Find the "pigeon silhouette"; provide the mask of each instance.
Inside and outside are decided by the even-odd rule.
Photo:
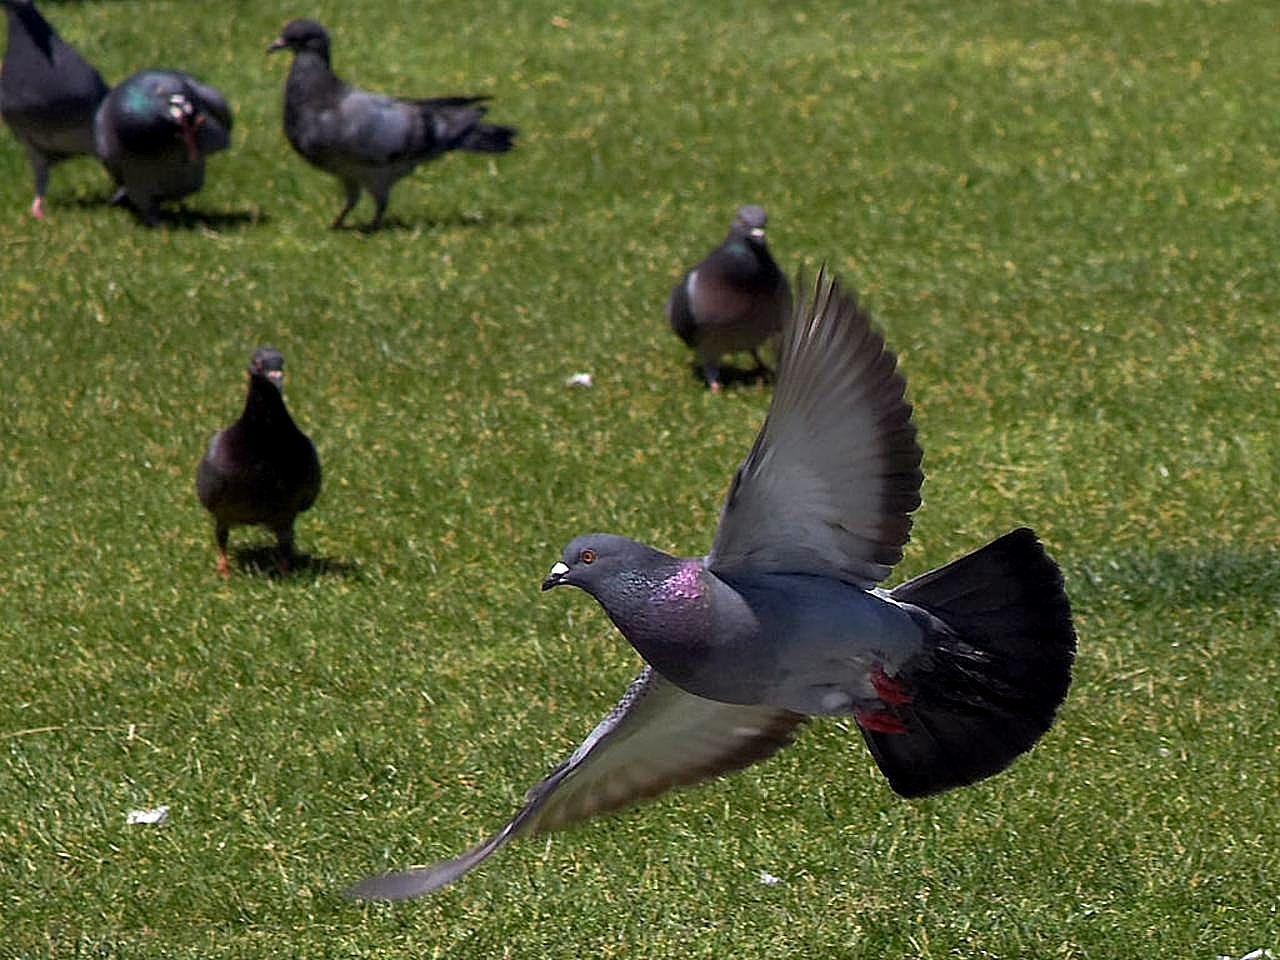
[[[740,206],[723,242],[687,272],[672,290],[665,309],[673,331],[693,350],[705,380],[713,391],[721,390],[719,360],[725,354],[749,350],[760,371],[768,371],[758,352],[759,346],[780,332],[791,310],[791,293],[789,284],[767,249],[765,238],[766,211],[757,205]]]
[[[30,0],[1,0],[7,18],[8,36],[6,52],[0,71],[0,113],[26,151],[34,174],[35,195],[29,213],[38,220],[45,217],[44,202],[51,166],[70,157],[95,154],[93,127],[95,113],[109,90],[101,75],[62,39]]]
[[[203,188],[206,156],[228,147],[233,119],[227,101],[219,91],[180,71],[150,68],[133,74],[114,88],[100,106],[94,123],[97,152],[119,187],[112,202],[129,203],[148,226],[157,224],[160,203],[181,199]]]
[[[248,392],[241,418],[214,436],[196,470],[196,487],[199,500],[214,517],[218,553],[217,572],[225,578],[230,575],[227,547],[230,528],[240,525],[263,525],[276,535],[280,570],[287,573],[293,556],[293,525],[297,515],[313,506],[321,486],[321,467],[312,441],[298,429],[286,408],[283,397],[284,360],[280,352],[267,346],[256,350],[250,359]]]
[[[857,302],[822,272],[813,295],[784,329],[778,380],[766,421],[731,485],[710,552],[705,557],[679,558],[616,534],[587,534],[571,541],[541,587],[576,586],[591,594],[647,664],[621,701],[568,758],[528,792],[525,804],[499,832],[454,860],[365,879],[347,892],[356,898],[393,900],[416,896],[456,880],[514,837],[535,834],[754,763],[785,746],[808,716],[852,715],[891,789],[909,798],[937,793],[994,775],[1031,747],[1050,726],[1069,686],[1076,640],[1061,574],[1030,529],[1018,528],[977,550],[887,591],[877,586],[901,558],[922,482],[921,454],[896,359]]]
[[[285,135],[297,153],[310,163],[340,179],[345,192],[345,204],[332,225],[339,229],[365,189],[374,199],[375,212],[368,229],[375,230],[381,226],[392,186],[422,163],[454,149],[497,154],[512,149],[516,128],[480,122],[486,111],[485,96],[454,96],[426,99],[400,99],[359,89],[342,81],[331,69],[329,35],[319,23],[299,18],[286,24],[280,36],[269,45],[268,52],[289,48],[295,54],[285,86],[283,120]]]

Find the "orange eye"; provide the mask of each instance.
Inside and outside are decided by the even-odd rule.
[[[595,551],[589,548],[586,548],[581,551],[578,558],[581,563],[589,565],[593,563],[596,559],[596,555]]]

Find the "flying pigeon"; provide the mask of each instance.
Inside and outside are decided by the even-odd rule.
[[[719,360],[723,354],[750,350],[759,370],[768,370],[757,352],[760,345],[780,332],[791,310],[791,287],[770,254],[765,243],[766,211],[758,205],[740,206],[723,242],[684,274],[669,295],[666,312],[673,331],[694,351],[704,378],[713,391],[721,390]]]
[[[368,229],[375,230],[381,225],[392,186],[420,164],[453,149],[497,154],[511,150],[517,129],[481,122],[488,96],[454,96],[426,99],[400,99],[359,89],[342,81],[331,69],[329,35],[319,23],[298,18],[286,24],[267,52],[289,48],[295,54],[285,87],[283,119],[284,131],[291,145],[305,160],[341,180],[347,201],[331,226],[338,229],[358,201],[361,187],[373,197],[376,211]]]
[[[221,92],[178,70],[150,69],[137,72],[116,86],[100,105],[95,122],[97,152],[119,187],[112,202],[131,204],[146,224],[156,225],[160,203],[182,198],[201,189],[205,178],[205,157],[228,147],[232,122],[231,109]]]
[[[280,569],[287,573],[293,554],[293,524],[297,515],[313,506],[321,486],[321,467],[312,441],[297,428],[283,400],[284,359],[278,350],[262,346],[250,358],[248,395],[240,418],[214,436],[196,470],[196,489],[201,504],[213,514],[218,552],[217,571],[224,578],[230,575],[227,548],[230,527],[241,525],[262,525],[273,531],[277,539]]]
[[[109,90],[101,75],[58,35],[30,0],[2,0],[8,27],[7,47],[0,73],[0,114],[26,150],[34,174],[35,194],[30,210],[32,217],[44,219],[44,200],[51,166],[74,155],[94,155],[93,116]]]
[[[456,880],[514,837],[536,834],[755,763],[788,744],[809,716],[851,715],[893,791],[914,798],[973,783],[1007,767],[1048,729],[1068,689],[1076,640],[1061,574],[1031,530],[1021,527],[954,561],[885,591],[878,585],[902,557],[922,481],[920,449],[896,358],[853,297],[826,273],[784,331],[778,380],[766,422],[731,485],[710,552],[704,557],[678,558],[624,537],[597,533],[573,539],[541,587],[576,586],[593,596],[647,664],[619,703],[568,758],[528,792],[524,805],[499,832],[454,860],[367,878],[347,891],[356,898],[395,900],[421,895]]]

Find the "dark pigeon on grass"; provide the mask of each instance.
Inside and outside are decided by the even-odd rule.
[[[766,421],[730,487],[709,554],[683,559],[615,534],[587,534],[571,541],[541,587],[576,586],[592,595],[648,664],[620,702],[571,755],[528,793],[524,805],[500,831],[457,859],[369,878],[348,891],[361,899],[402,899],[440,888],[473,868],[512,838],[540,833],[762,760],[787,744],[808,716],[852,716],[889,786],[904,797],[921,797],[969,784],[1005,769],[1050,727],[1069,687],[1076,640],[1061,574],[1031,530],[1021,527],[960,558],[886,591],[879,586],[902,556],[922,484],[921,453],[897,362],[864,311],[830,277],[820,274],[813,297],[784,329],[778,380]]]
[[[29,0],[2,0],[8,27],[7,47],[0,71],[0,114],[26,151],[34,174],[35,196],[29,211],[37,220],[45,217],[44,200],[51,166],[65,159],[95,153],[93,122],[99,105],[109,91],[101,75],[61,38]]]
[[[766,210],[757,205],[740,206],[723,242],[683,275],[670,294],[666,309],[671,327],[694,352],[701,372],[713,392],[721,389],[719,358],[726,354],[749,350],[760,371],[769,372],[757,349],[780,332],[791,310],[791,293],[788,281],[770,254],[765,241]]]
[[[146,225],[156,225],[160,204],[181,199],[201,189],[205,178],[205,157],[228,147],[232,122],[231,109],[221,92],[180,71],[150,68],[134,74],[115,87],[100,106],[95,123],[96,150],[119,188],[112,202],[130,204]]]
[[[308,19],[291,20],[267,50],[292,49],[294,57],[285,88],[283,120],[285,134],[291,145],[306,161],[338,178],[345,190],[345,204],[332,225],[339,229],[365,189],[373,198],[376,209],[369,230],[381,226],[392,186],[422,163],[449,151],[462,150],[485,153],[504,153],[512,148],[517,129],[482,122],[487,96],[453,96],[425,99],[400,99],[359,89],[344,82],[331,70],[329,35],[321,25]]]
[[[218,553],[217,570],[222,577],[230,576],[227,549],[230,528],[241,525],[262,525],[276,534],[280,571],[288,572],[293,555],[295,517],[313,506],[321,486],[321,467],[312,441],[295,425],[283,400],[284,360],[280,352],[267,346],[257,349],[250,359],[248,395],[240,418],[213,437],[197,468],[196,485],[199,500],[214,517]]]

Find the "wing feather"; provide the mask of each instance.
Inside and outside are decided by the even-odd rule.
[[[766,421],[734,479],[722,511],[708,566],[720,574],[783,572],[831,576],[865,587],[883,580],[900,559],[911,528],[910,513],[920,504],[921,453],[896,358],[855,298],[824,270],[820,272],[811,298],[797,309],[785,331],[777,385]]]
[[[565,761],[527,792],[524,806],[495,834],[456,858],[431,865],[367,878],[345,892],[359,899],[402,900],[442,888],[472,869],[514,837],[537,834],[615,810],[676,787],[718,777],[767,758],[791,742],[804,716],[774,707],[733,705],[707,700],[683,691],[646,666],[619,702]]]

